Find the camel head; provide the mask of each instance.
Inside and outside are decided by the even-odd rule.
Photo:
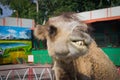
[[[86,54],[87,53],[89,49],[89,45],[91,44],[92,40],[92,39],[89,34],[88,31],[88,26],[83,22],[74,14],[67,14],[68,13],[55,17],[49,18],[49,19],[45,25],[37,25],[34,31],[34,35],[39,39],[45,39],[47,40],[47,44],[49,55],[50,55],[55,59],[66,60],[70,60],[75,59]]]

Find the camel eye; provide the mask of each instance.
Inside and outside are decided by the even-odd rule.
[[[57,31],[57,28],[55,26],[51,25],[51,27],[50,25],[48,31],[50,36],[55,36]]]

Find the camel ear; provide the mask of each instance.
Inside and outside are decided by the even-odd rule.
[[[34,36],[39,39],[42,40],[46,39],[45,32],[46,32],[45,27],[41,25],[37,25],[35,28],[34,32]]]

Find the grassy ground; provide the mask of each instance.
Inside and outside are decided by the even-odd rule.
[[[16,57],[17,58],[23,58],[27,60],[27,55],[31,53],[28,53],[32,47],[32,42],[27,40],[0,40],[0,43],[23,43],[28,45],[29,46],[25,46],[21,47],[23,46],[11,48],[7,49],[9,48],[7,48],[4,53],[5,54],[1,54],[4,55],[2,56],[7,55],[7,57],[0,57],[0,64],[6,64],[13,63],[17,63]]]

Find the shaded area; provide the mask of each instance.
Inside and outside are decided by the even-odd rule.
[[[120,47],[120,21],[118,20],[113,20],[109,21],[104,21],[93,23],[91,24],[94,30],[93,33],[94,38],[97,43],[99,47]]]
[[[98,48],[99,46],[108,56],[116,66],[120,66],[120,56],[119,58],[120,54],[120,20],[109,20],[111,21],[106,21],[96,22],[91,24],[93,28],[93,37],[97,43],[98,44]]]

